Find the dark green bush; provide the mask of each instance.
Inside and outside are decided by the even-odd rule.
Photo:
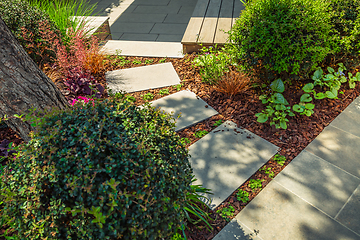
[[[22,0],[0,0],[0,16],[30,56],[38,65],[42,65],[43,63],[51,61],[51,58],[55,56],[55,52],[53,51],[51,42],[55,38],[60,39],[60,33],[53,22],[49,18],[47,13],[29,5],[28,1]]]
[[[334,33],[338,38],[339,43],[338,46],[339,47],[338,51],[344,55],[357,56],[357,59],[360,52],[360,0],[331,0],[330,8],[331,16],[332,14],[331,22],[333,26]]]
[[[50,113],[42,118],[37,131],[30,142],[19,149],[19,157],[6,167],[2,185],[3,195],[6,195],[4,211],[12,216],[21,239],[87,239],[157,239],[169,237],[176,231],[184,217],[183,209],[185,205],[186,194],[190,189],[192,171],[188,159],[188,152],[173,129],[174,124],[170,122],[170,117],[148,106],[141,109],[124,100],[117,98],[80,106],[61,112]]]
[[[230,40],[233,44],[230,47],[240,63],[246,68],[262,74],[270,80],[279,77],[280,74],[290,75],[291,74],[307,74],[311,69],[315,69],[318,63],[324,60],[325,57],[332,52],[334,41],[330,35],[331,28],[330,19],[330,15],[327,10],[329,5],[328,1],[322,0],[253,0],[247,3],[239,18],[233,28],[230,34]]]

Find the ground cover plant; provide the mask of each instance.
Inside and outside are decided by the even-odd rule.
[[[104,66],[95,77],[99,84],[106,86],[106,81],[103,75],[104,71],[154,64],[168,61],[172,63],[182,82],[180,89],[173,88],[154,89],[126,95],[126,99],[131,100],[136,105],[140,105],[150,100],[154,100],[163,97],[160,93],[172,94],[179,90],[188,89],[195,93],[221,114],[183,130],[178,133],[182,142],[189,146],[200,139],[196,132],[209,132],[225,120],[230,120],[276,145],[280,148],[279,152],[245,182],[222,204],[214,211],[207,209],[201,209],[209,215],[208,224],[190,213],[191,220],[187,220],[186,227],[178,230],[177,239],[181,239],[184,233],[191,239],[210,239],[226,225],[227,221],[220,216],[223,211],[225,217],[231,205],[234,210],[231,216],[226,216],[229,220],[245,207],[259,192],[260,184],[263,188],[298,154],[354,99],[359,95],[358,72],[359,53],[357,47],[359,40],[356,34],[359,22],[358,2],[349,0],[333,0],[327,9],[332,15],[327,23],[332,24],[329,34],[336,43],[328,55],[314,65],[314,69],[293,75],[290,70],[283,70],[279,72],[268,71],[261,61],[250,63],[255,64],[254,71],[247,72],[246,64],[241,64],[240,57],[242,52],[233,49],[239,49],[239,45],[223,49],[204,49],[203,53],[188,55],[184,59],[152,58],[110,56],[105,59]],[[245,90],[230,94],[221,91],[215,86],[230,69],[248,74],[249,82]],[[0,139],[7,139],[17,145],[21,142],[11,130],[7,128],[0,131]],[[257,121],[259,117],[254,114],[264,112],[270,104],[274,112],[264,123]],[[281,52],[266,56],[270,66],[283,66],[276,63]],[[267,7],[275,7],[281,12],[286,10],[285,5],[281,5],[281,9],[267,1],[253,0],[254,4],[268,3]],[[275,112],[285,112],[286,116],[279,114],[281,118],[274,120]],[[64,90],[68,88],[58,82],[58,86]],[[199,64],[199,58],[203,60],[203,65]],[[229,59],[221,63],[220,58]],[[262,102],[263,98],[267,101],[265,106]],[[280,16],[281,21],[288,18]],[[341,17],[334,18],[334,13]],[[321,10],[320,17],[325,13]],[[291,117],[289,112],[295,113]],[[296,12],[298,9],[290,9]],[[352,6],[347,8],[341,6]],[[213,57],[203,57],[209,55]],[[274,124],[270,125],[272,120]]]

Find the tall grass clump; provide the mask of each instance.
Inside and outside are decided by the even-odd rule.
[[[85,20],[82,18],[73,18],[73,16],[90,16],[94,11],[97,4],[89,5],[86,1],[82,0],[69,1],[67,0],[52,0],[54,1],[46,0],[28,0],[31,6],[33,6],[47,13],[51,19],[60,30],[62,34],[64,43],[69,43],[71,36],[68,35],[68,29],[76,30],[77,29],[85,24]]]
[[[257,72],[262,78],[268,81],[280,77],[291,77],[297,75],[307,74],[312,70],[316,69],[317,65],[324,60],[324,58],[333,52],[335,42],[334,38],[331,34],[331,15],[328,11],[329,7],[329,1],[321,0],[253,0],[246,3],[245,9],[235,24],[230,34],[230,48],[234,54],[238,59],[239,63],[249,70]]]

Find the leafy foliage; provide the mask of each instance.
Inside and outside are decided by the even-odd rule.
[[[55,55],[55,51],[53,49],[52,44],[55,39],[61,39],[61,34],[49,17],[47,13],[29,5],[27,1],[17,0],[0,0],[0,16],[11,31],[30,56],[39,66],[47,62],[50,62]]]
[[[233,215],[235,211],[236,210],[232,207],[234,206],[228,206],[230,207],[225,207],[221,209],[220,209],[217,211],[221,216],[222,217],[228,222],[230,221],[230,217],[233,217]]]
[[[331,0],[330,9],[332,13],[331,21],[333,28],[334,34],[337,38],[338,42],[338,51],[345,55],[356,56],[360,53],[360,1],[356,0]]]
[[[95,94],[96,98],[100,98],[104,92],[104,89],[101,84],[98,84],[94,77],[90,75],[89,71],[82,71],[82,70],[78,68],[74,68],[68,72],[68,75],[64,83],[67,87],[68,86],[70,91],[75,94],[75,96],[91,95]],[[98,90],[94,93],[94,91],[91,88]]]
[[[28,118],[29,122],[37,127],[31,141],[18,148],[21,154],[5,168],[5,173],[1,178],[1,200],[5,200],[4,213],[11,217],[12,223],[16,224],[20,239],[154,239],[167,238],[173,235],[183,219],[186,195],[191,189],[192,172],[188,159],[188,152],[173,129],[170,115],[164,114],[148,105],[139,108],[125,100],[124,94],[117,94],[112,98],[101,101],[95,101],[95,105],[77,103],[71,108],[64,111],[53,110],[41,118]]]
[[[279,154],[276,154],[274,157],[274,161],[275,161],[281,166],[283,166],[286,160],[286,157]]]
[[[195,66],[200,67],[200,73],[203,82],[207,83],[212,84],[216,83],[222,77],[225,72],[229,71],[230,60],[230,56],[224,51],[220,51],[215,47],[208,47],[210,48],[203,47],[199,56],[194,59],[193,63]]]
[[[284,92],[285,88],[283,81],[281,79],[277,79],[270,84],[270,89],[271,87],[272,92],[269,97],[266,95],[262,95],[258,98],[263,101],[261,102],[264,104],[268,103],[265,110],[261,110],[263,111],[255,114],[258,122],[263,123],[270,119],[270,125],[274,125],[278,130],[278,128],[287,129],[287,122],[289,121],[286,116],[295,116],[290,107],[288,107],[289,103],[281,93]]]
[[[241,189],[237,192],[236,197],[237,195],[237,200],[242,202],[245,203],[249,202],[249,193]]]
[[[267,81],[275,79],[281,74],[307,74],[311,69],[315,69],[318,63],[324,60],[325,57],[332,52],[335,41],[331,35],[331,26],[330,21],[331,15],[327,10],[329,6],[328,1],[320,0],[316,1],[310,0],[257,0],[253,1],[249,1],[245,4],[245,8],[236,22],[230,33],[230,49],[233,54],[244,67],[248,70],[254,70]]]

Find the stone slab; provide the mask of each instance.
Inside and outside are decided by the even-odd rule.
[[[287,189],[306,201],[324,212],[334,218],[360,183],[360,179],[352,175],[307,151],[303,151],[276,177],[275,181]]]
[[[184,14],[168,14],[164,21],[162,22],[167,23],[178,23],[178,24],[182,23],[187,25],[191,17],[191,13],[186,13]]]
[[[189,147],[189,152],[191,156],[190,161],[195,176],[198,180],[194,184],[201,184],[205,187],[211,189],[214,194],[209,196],[213,199],[209,207],[214,208],[222,202],[234,191],[240,186],[250,177],[278,151],[278,147],[245,129],[237,128],[235,122],[227,121],[218,127]]]
[[[150,22],[150,23],[128,22],[115,21],[111,26],[111,31],[114,32],[134,33],[150,33],[151,29],[153,28],[155,23]]]
[[[138,23],[160,23],[164,21],[167,16],[167,14],[160,14],[142,13],[124,13],[116,20],[119,22],[123,23],[127,22]]]
[[[140,5],[142,6],[139,6],[132,12],[137,13],[166,13],[177,14],[179,11],[181,7],[182,6],[172,6],[174,5],[168,6],[146,6]]]
[[[114,93],[121,91],[129,92],[133,92],[163,87],[180,84],[180,80],[176,72],[171,63],[162,63],[148,66],[144,66],[133,68],[110,71],[105,74],[106,80],[109,88],[113,90]]]
[[[354,192],[345,206],[336,218],[337,220],[355,232],[360,235],[360,184],[357,189]]]
[[[257,234],[253,232],[250,229],[243,225],[240,221],[235,218],[227,224],[213,239],[214,240],[263,240],[259,237],[255,235]]]
[[[155,23],[154,27],[152,28],[150,33],[165,34],[179,34],[183,35],[186,29],[187,25],[187,24],[169,23]]]
[[[271,181],[235,218],[259,235],[259,237],[265,240],[285,240],[289,239],[304,240],[356,240],[360,239],[360,235],[357,234],[303,200],[274,181]]]
[[[168,113],[174,113],[175,119],[180,113],[181,115],[180,119],[176,119],[175,125],[176,125],[175,131],[178,131],[202,121],[214,115],[219,113],[216,111],[200,98],[199,98],[192,92],[187,90],[183,90],[178,92],[159,99],[151,102],[152,106],[156,107],[160,107],[160,109]]]
[[[180,43],[183,35],[173,35],[163,34],[159,34],[158,39],[157,37],[156,41],[161,42],[175,42]]]
[[[117,50],[121,50],[121,55],[128,56],[156,57],[182,58],[184,56],[182,52],[182,44],[177,42],[157,42],[135,41],[111,40],[104,45],[102,50],[106,54],[112,55],[116,55]]]
[[[123,33],[119,39],[119,40],[132,41],[155,41],[157,40],[159,35],[157,34],[145,34],[127,33]]]
[[[360,137],[360,98],[358,97],[338,116],[331,122],[330,126],[333,126],[350,133],[359,137]]]
[[[304,149],[333,164],[342,169],[350,173],[359,178],[360,178],[360,166],[359,162],[360,150],[360,137],[351,134],[335,127],[329,125]]]

